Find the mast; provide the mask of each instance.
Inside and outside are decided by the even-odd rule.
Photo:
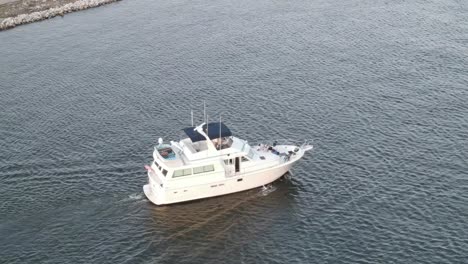
[[[216,152],[217,150],[213,143],[209,137],[207,133],[208,133],[208,127],[206,123],[202,123],[202,124],[194,128],[194,131],[196,131],[206,139],[207,149],[208,147],[207,156],[209,156],[209,152],[212,153]],[[204,130],[204,126],[207,126],[207,130],[205,132]]]
[[[219,150],[221,150],[221,144],[222,146],[221,142],[222,144],[221,139],[221,116],[220,114],[219,127],[219,139],[218,143],[219,147]]]

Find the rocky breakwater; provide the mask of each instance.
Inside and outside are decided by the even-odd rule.
[[[11,16],[3,19],[0,23],[0,30],[12,28],[18,25],[29,23],[51,18],[57,16],[63,16],[64,14],[85,9],[99,6],[121,0],[47,0],[13,1],[3,0],[8,2],[0,6],[0,15],[5,16]]]

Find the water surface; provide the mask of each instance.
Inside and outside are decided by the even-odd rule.
[[[326,0],[298,1],[151,1],[124,1],[4,31],[0,37],[0,263],[413,263],[466,263],[468,256],[468,8],[466,1],[332,1]],[[218,120],[220,114],[235,135],[253,142],[282,138],[313,140],[315,148],[284,178],[265,191],[257,189],[237,194],[165,207],[156,207],[145,199],[141,188],[147,181],[143,165],[151,162],[151,151],[158,138],[177,139],[180,129],[190,124],[190,108],[198,110],[196,118],[201,119],[202,100],[207,100],[210,119]]]

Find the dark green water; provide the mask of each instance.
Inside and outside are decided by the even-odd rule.
[[[0,32],[0,263],[467,263],[468,254],[468,1],[437,1],[264,1],[135,1],[128,0]],[[147,201],[142,192],[146,177],[143,165],[150,162],[152,148],[158,137],[176,140],[180,129],[190,123],[190,106],[201,111],[201,100],[207,100],[209,114],[215,120],[221,114],[235,135],[253,142],[278,138],[314,140],[315,149],[267,192],[258,189],[222,197],[165,207],[156,207]]]

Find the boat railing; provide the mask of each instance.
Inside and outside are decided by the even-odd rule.
[[[310,139],[301,139],[303,140],[297,139],[287,139],[283,138],[281,139],[277,139],[272,142],[272,146],[277,145],[294,145],[302,149],[304,149],[312,145],[310,144],[314,141]]]
[[[185,166],[186,164],[186,162],[184,156],[184,151],[182,146],[180,146],[180,143],[174,141],[170,141],[171,145],[175,147],[175,152]]]
[[[148,174],[154,182],[155,181],[158,185],[162,186],[163,184],[163,183],[158,176],[157,177],[156,170],[155,172],[152,168],[148,170]]]

